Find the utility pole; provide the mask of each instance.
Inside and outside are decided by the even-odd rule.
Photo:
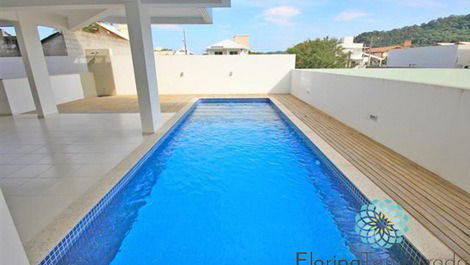
[[[185,30],[183,27],[183,41],[185,53],[185,55],[188,55],[187,42],[186,37]]]
[[[370,41],[368,51],[369,55],[370,55],[372,55],[371,50],[373,47],[373,45],[374,39],[373,34],[370,39]],[[370,66],[372,62],[372,60],[371,56],[369,56],[368,62]]]

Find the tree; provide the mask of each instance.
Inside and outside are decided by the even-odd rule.
[[[415,46],[421,46],[432,45],[438,42],[451,42],[466,41],[470,40],[470,14],[466,15],[458,16],[451,16],[444,18],[439,18],[420,25],[414,25],[388,31],[374,31],[362,33],[355,38],[355,42],[363,42],[368,46],[379,47],[383,46],[402,45],[404,40],[411,40]]]
[[[349,54],[343,52],[343,50],[339,44],[339,40],[327,38],[322,39],[308,40],[304,42],[298,44],[288,49],[286,53],[292,54],[296,54],[296,68],[344,68],[351,64],[348,63],[349,59]]]
[[[97,23],[93,23],[91,24],[90,24],[84,27],[82,30],[89,33],[94,33],[99,30],[99,25]]]

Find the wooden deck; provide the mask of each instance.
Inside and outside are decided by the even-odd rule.
[[[139,108],[137,98],[136,96],[111,96],[109,97],[96,97],[78,100],[58,105],[58,109],[60,113],[135,113],[139,112]],[[161,109],[163,113],[176,112],[184,106],[193,96],[160,96],[161,104]]]
[[[275,97],[287,107],[300,119],[327,142],[344,157],[383,190],[392,199],[402,206],[446,245],[465,260],[470,261],[470,194],[459,188],[397,153],[307,104],[290,95],[279,95]]]
[[[470,194],[459,188],[397,153],[309,105],[290,95],[270,95],[278,100],[344,157],[383,190],[395,201],[400,204],[422,224],[459,256],[469,262],[470,258]],[[138,112],[136,97],[111,97],[90,100],[88,99],[60,105],[58,109],[62,112]],[[237,95],[209,95],[205,96],[185,95],[178,96],[161,96],[162,112],[175,112],[182,108],[188,101],[195,97],[248,97]],[[92,102],[88,105],[86,101]]]

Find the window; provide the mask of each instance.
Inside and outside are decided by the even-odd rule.
[[[221,51],[218,51],[214,52],[214,55],[223,55],[223,52]]]
[[[233,55],[238,55],[239,54],[238,51],[230,51],[230,53],[228,54]]]

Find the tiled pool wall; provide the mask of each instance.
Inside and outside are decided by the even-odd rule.
[[[269,103],[289,127],[293,129],[318,157],[324,165],[328,167],[352,195],[356,199],[362,204],[370,203],[370,200],[360,191],[353,184],[305,135],[269,98],[239,98],[235,99],[215,98],[209,99],[200,99],[191,106],[154,145],[132,168],[78,223],[49,253],[38,265],[55,265],[78,240],[85,230],[90,226],[109,204],[113,199],[132,178],[136,172],[155,151],[163,145],[186,120],[200,103],[209,102],[215,103],[236,102],[262,102]],[[402,243],[393,247],[398,249],[398,251],[406,256],[413,261],[412,265],[422,265],[429,264],[423,255],[405,238]]]

